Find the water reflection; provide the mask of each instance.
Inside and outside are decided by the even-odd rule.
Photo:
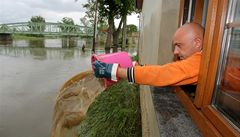
[[[33,48],[44,48],[45,46],[45,40],[43,39],[39,39],[37,40],[29,40],[28,43],[28,47]]]
[[[91,53],[91,39],[68,38],[59,38],[57,39],[46,39],[26,40],[13,40],[12,43],[4,43],[0,43],[0,55],[18,57],[32,57],[36,59],[69,59],[85,57],[90,55]],[[136,48],[128,48],[127,51],[133,57],[136,53]],[[103,47],[97,47],[96,50],[96,54],[100,54],[105,53],[105,51]],[[83,52],[82,50],[82,46],[85,46],[85,50]]]
[[[43,47],[54,48],[52,47],[65,48],[81,47],[84,45],[90,47],[92,47],[89,45],[92,45],[92,39],[86,38],[80,39],[82,38],[71,37],[68,37],[64,38],[46,38],[28,39],[24,39],[9,41],[0,41],[0,46],[5,46],[22,47],[39,48],[45,48]]]
[[[81,49],[70,49],[52,48],[32,48],[14,47],[0,47],[0,55],[18,57],[32,57],[36,59],[69,59],[85,57],[90,55],[91,53],[90,49],[89,49],[84,52],[83,53]],[[97,52],[100,54],[104,52],[104,51],[101,51],[101,50]]]
[[[77,47],[77,40],[74,38],[63,38],[62,41],[62,48],[70,48]]]
[[[13,43],[13,41],[11,40],[3,40],[5,41],[0,40],[0,45],[7,45],[11,46]]]
[[[36,59],[69,59],[78,58],[89,55],[90,51],[90,48],[87,48],[84,53],[81,50],[82,45],[86,45],[87,44],[89,40],[76,38],[65,38],[51,39],[47,39],[39,38],[41,39],[27,40],[13,40],[12,43],[0,43],[0,55],[10,56],[19,57],[32,57]]]

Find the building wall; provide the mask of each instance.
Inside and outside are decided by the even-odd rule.
[[[173,57],[172,50],[172,37],[178,25],[178,20],[180,4],[180,0],[144,0],[143,5],[142,11],[140,19],[140,27],[139,52],[139,60],[141,64],[164,64],[172,61]],[[151,91],[149,86],[141,85],[140,88],[141,116],[142,114],[142,137],[156,137],[160,136],[159,131],[157,120],[153,104],[152,98]]]
[[[139,48],[140,62],[143,64],[164,64],[168,62],[171,62],[173,58],[172,51],[172,37],[178,25],[178,20],[180,4],[180,0],[145,0],[143,3],[142,16],[141,14],[140,25],[140,39]]]
[[[165,64],[172,61],[173,59],[173,52],[172,39],[175,32],[178,27],[179,16],[180,6],[180,0],[163,0],[162,3],[163,6],[162,6],[160,26],[159,46],[158,51],[158,63],[161,64]]]

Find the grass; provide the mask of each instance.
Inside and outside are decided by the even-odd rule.
[[[100,94],[90,106],[87,112],[86,118],[82,122],[78,128],[78,133],[79,137],[141,137],[141,120],[140,107],[139,94],[139,90],[138,86],[131,84],[124,80],[122,80],[108,88]]]

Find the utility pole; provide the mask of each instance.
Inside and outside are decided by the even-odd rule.
[[[98,0],[96,0],[95,3],[95,10],[94,23],[94,29],[93,36],[94,34],[93,39],[92,52],[95,53],[96,40],[97,34],[97,18],[98,4]]]

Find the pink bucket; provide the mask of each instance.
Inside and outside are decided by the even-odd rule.
[[[93,70],[93,63],[97,60],[102,62],[111,64],[113,63],[117,63],[123,68],[133,67],[132,66],[132,61],[130,57],[127,52],[117,52],[115,53],[103,54],[99,55],[93,54],[91,58],[92,68]],[[107,87],[113,84],[114,82],[115,81],[108,80],[104,78],[104,82],[106,87]]]

